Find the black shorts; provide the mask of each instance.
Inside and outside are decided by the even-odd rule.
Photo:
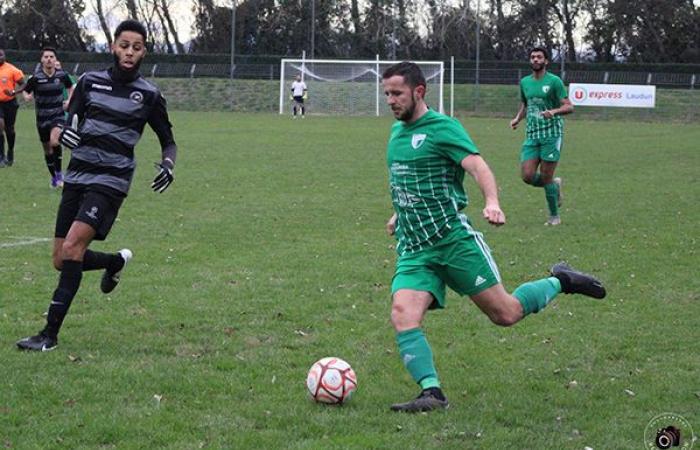
[[[112,194],[105,190],[91,186],[86,186],[66,184],[63,189],[61,202],[58,209],[55,231],[55,238],[65,238],[73,222],[78,221],[88,224],[96,231],[95,240],[104,240],[110,231],[115,221],[124,197],[116,194]]]
[[[55,127],[65,124],[65,120],[62,116],[61,118],[57,118],[49,122],[42,122],[41,124],[37,123],[37,131],[41,142],[44,143],[49,142],[51,130]]]
[[[294,96],[293,98],[296,103],[302,104],[304,103],[304,99],[303,96]]]
[[[0,102],[0,119],[4,120],[5,124],[5,129],[13,129],[17,116],[17,112],[19,105],[16,99],[14,99],[6,102]]]

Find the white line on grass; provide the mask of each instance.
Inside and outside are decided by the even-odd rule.
[[[53,239],[47,238],[25,237],[18,237],[19,241],[15,242],[4,243],[0,243],[0,248],[6,248],[22,246],[29,245],[51,241]]]

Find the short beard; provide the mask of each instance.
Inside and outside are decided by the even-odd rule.
[[[532,63],[531,66],[532,70],[535,71],[539,71],[544,69],[545,68],[545,64],[544,63],[540,64]]]
[[[412,102],[411,106],[404,111],[397,119],[401,121],[409,121],[413,116],[415,112],[416,104],[416,102],[414,98],[412,98]]]
[[[131,69],[124,69],[120,64],[119,59],[116,53],[112,53],[113,56],[114,66],[119,70],[126,73],[131,73],[138,72],[138,71],[143,60],[143,58],[138,61]]]

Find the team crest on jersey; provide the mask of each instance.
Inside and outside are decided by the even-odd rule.
[[[416,149],[420,148],[425,141],[427,135],[425,134],[413,134],[412,139],[412,146],[415,150]]]
[[[130,94],[129,98],[136,103],[142,103],[143,101],[143,95],[142,93],[138,91],[135,91]]]
[[[549,85],[544,85],[546,86],[542,86],[542,89],[545,94],[549,93],[550,87]]]

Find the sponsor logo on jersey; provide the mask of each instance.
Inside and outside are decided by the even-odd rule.
[[[142,103],[144,98],[142,93],[138,91],[135,91],[131,93],[129,97],[133,102],[138,103]]]
[[[425,141],[427,135],[425,134],[413,134],[412,139],[412,146],[415,150],[416,149],[420,148]]]
[[[546,85],[542,86],[542,90],[546,95],[549,92],[550,88],[550,86],[549,85]]]
[[[93,82],[92,87],[95,89],[110,91],[114,90],[113,89],[112,86],[94,83]]]

